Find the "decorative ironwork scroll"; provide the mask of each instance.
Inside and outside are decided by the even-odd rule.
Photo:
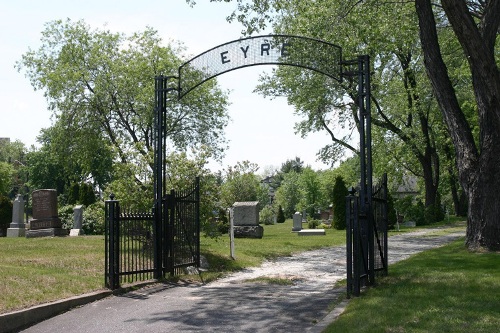
[[[287,65],[306,68],[321,73],[339,81],[342,81],[342,50],[339,46],[323,41],[306,37],[283,35],[264,35],[239,39],[215,47],[191,59],[179,67],[179,99],[195,88],[206,81],[221,74],[240,68],[258,65]]]

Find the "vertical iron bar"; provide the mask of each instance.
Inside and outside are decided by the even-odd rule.
[[[176,225],[177,217],[177,203],[176,192],[172,189],[169,196],[167,196],[167,205],[169,208],[169,219],[167,227],[168,232],[167,233],[168,237],[167,238],[168,256],[167,267],[167,271],[172,275],[174,275],[175,250],[175,246],[174,242],[177,231],[177,223]]]
[[[366,187],[367,211],[366,209],[368,225],[368,245],[369,277],[369,284],[373,285],[375,282],[375,245],[374,232],[375,228],[374,223],[372,197],[373,197],[372,160],[371,116],[371,91],[370,84],[371,86],[370,77],[370,57],[367,55],[363,55],[363,82],[365,106],[365,126],[366,134],[365,138],[366,156]]]
[[[111,247],[109,243],[110,241],[110,235],[109,231],[110,225],[110,216],[109,214],[110,204],[106,199],[105,204],[105,265],[104,284],[107,288],[111,288],[110,281],[110,249]]]
[[[164,123],[163,118],[165,103],[165,98],[166,78],[163,76],[157,76],[155,79],[155,143],[154,166],[154,239],[153,243],[154,249],[154,263],[155,269],[154,278],[159,279],[162,275],[162,236],[162,205],[163,183],[163,174],[162,170],[164,157],[163,156],[163,137],[164,135],[162,126]]]
[[[195,200],[195,222],[194,220],[196,231],[196,267],[200,267],[200,260],[201,256],[200,251],[200,201],[200,178],[198,175],[196,178]]]
[[[353,195],[348,195],[350,196],[346,196],[346,257],[347,279],[347,298],[350,298],[352,291],[352,218],[353,214],[352,210],[353,206]]]
[[[107,219],[109,222],[109,247],[108,284],[109,288],[113,290],[119,288],[119,274],[120,270],[119,259],[120,255],[119,248],[119,202],[114,200],[114,196],[110,196],[111,200],[107,201],[108,204]]]
[[[360,195],[359,193],[361,208],[361,214],[366,213],[367,181],[366,154],[365,124],[365,118],[364,77],[363,64],[364,66],[364,60],[363,56],[358,56],[358,104],[359,124],[360,146],[360,166],[361,170],[360,189]]]

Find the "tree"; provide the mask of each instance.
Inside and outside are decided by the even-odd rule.
[[[258,169],[257,165],[248,161],[242,161],[244,162],[239,162],[234,166],[229,168],[225,171],[224,180],[221,189],[221,200],[223,207],[228,208],[232,206],[235,202],[250,201],[259,201],[261,209],[266,205],[269,200],[267,190],[264,186],[262,186],[258,176],[255,174]]]
[[[163,46],[157,32],[150,28],[129,36],[104,30],[93,30],[82,21],[74,22],[67,20],[49,22],[42,33],[42,46],[37,50],[28,50],[17,64],[18,69],[24,71],[35,89],[44,89],[50,108],[61,121],[60,130],[65,131],[66,138],[71,138],[75,129],[80,139],[96,137],[108,141],[120,162],[147,165],[153,171],[154,129],[154,76],[175,73],[182,62],[180,56],[184,49],[178,45]],[[199,149],[203,145],[211,147],[210,154],[218,158],[225,148],[224,129],[228,120],[226,94],[219,89],[215,80],[211,80],[185,96],[180,102],[172,98],[169,102],[165,130],[171,148],[183,150],[190,148]],[[136,182],[142,183],[145,179],[135,178]]]
[[[12,165],[2,161],[0,161],[0,196],[5,196],[9,194],[11,190],[12,182],[12,177],[14,173],[14,169],[13,169]]]
[[[334,213],[333,221],[333,225],[335,229],[342,230],[346,230],[346,196],[348,195],[348,191],[345,182],[341,176],[337,176],[333,188],[333,195],[330,199],[333,205],[333,215]]]
[[[500,189],[500,116],[500,75],[497,63],[498,53],[495,48],[500,24],[500,1],[495,0],[481,1],[441,0],[442,8],[433,8],[430,0],[415,0],[415,6],[419,21],[420,37],[424,58],[424,63],[446,125],[454,145],[460,182],[467,195],[469,208],[466,238],[466,244],[470,249],[485,248],[496,251],[500,250],[500,202],[495,195]],[[475,109],[480,131],[479,140],[475,139],[470,120],[460,103],[443,56],[443,51],[437,30],[439,23],[444,23],[450,26],[461,47],[463,54],[467,60],[471,84],[474,94]],[[440,22],[443,13],[445,17],[445,22]],[[445,28],[444,24],[440,28]]]
[[[294,172],[290,172],[285,174],[282,181],[280,187],[276,191],[275,197],[276,203],[278,203],[283,209],[285,217],[292,218],[293,214],[297,211],[299,202],[301,201],[302,195],[300,188],[299,180],[300,174]]]
[[[319,209],[323,208],[325,204],[322,192],[321,182],[317,173],[309,167],[306,167],[300,175],[299,178],[299,183],[301,194],[301,201],[299,202],[299,206],[301,210],[305,209],[308,215],[314,218],[317,214],[318,210]]]
[[[284,223],[286,219],[284,213],[283,209],[282,208],[280,204],[278,207],[277,219],[277,223]]]

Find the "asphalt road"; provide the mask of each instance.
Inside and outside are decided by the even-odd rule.
[[[335,247],[314,251],[310,251],[264,263],[261,267],[249,269],[208,284],[156,284],[119,296],[112,296],[72,310],[37,324],[23,331],[27,333],[38,333],[43,332],[60,333],[151,332],[318,332],[332,319],[329,305],[345,293],[345,288],[334,289],[333,285],[337,280],[345,278],[345,247]],[[439,246],[462,236],[463,232],[446,235],[428,235],[431,230],[426,233],[413,233],[394,236],[389,239],[389,263],[402,260],[415,253]],[[262,276],[288,279],[294,284],[290,285],[265,284],[251,280]]]

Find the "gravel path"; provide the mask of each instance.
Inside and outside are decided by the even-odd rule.
[[[338,308],[331,312],[327,309],[331,303],[345,293],[345,288],[333,288],[335,282],[346,277],[345,247],[332,247],[303,253],[266,262],[262,266],[247,269],[206,285],[154,285],[125,295],[110,297],[68,312],[48,320],[29,328],[24,332],[80,332],[240,332],[320,332],[325,325],[333,320],[332,314],[339,313]],[[442,245],[464,235],[464,231],[443,235],[438,233],[431,235],[441,229],[429,229],[424,232],[408,233],[395,236],[389,238],[389,263],[396,262],[416,253]],[[251,280],[262,277],[272,277],[285,278],[293,282],[291,285],[282,285],[261,283]]]

